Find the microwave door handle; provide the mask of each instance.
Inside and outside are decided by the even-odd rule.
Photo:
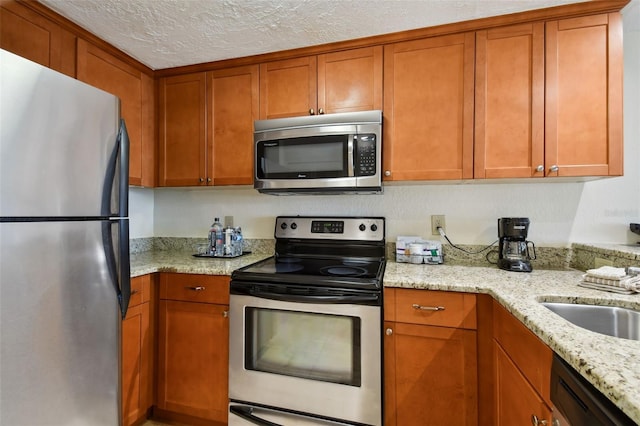
[[[252,413],[251,407],[231,405],[229,409],[231,413],[240,417],[256,425],[263,426],[282,426],[282,425],[268,421],[257,416]]]
[[[353,178],[354,174],[354,141],[357,137],[354,135],[350,135],[348,139],[347,149],[348,151],[348,176]]]

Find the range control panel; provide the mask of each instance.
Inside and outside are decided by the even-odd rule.
[[[381,217],[323,217],[289,216],[279,216],[276,218],[275,233],[275,238],[321,239],[330,240],[384,241],[385,235],[385,219]]]

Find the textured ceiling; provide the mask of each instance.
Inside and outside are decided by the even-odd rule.
[[[581,0],[39,0],[45,5],[132,56],[153,69],[160,69],[253,55],[401,31],[576,2]]]

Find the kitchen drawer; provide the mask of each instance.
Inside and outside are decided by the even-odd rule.
[[[229,288],[230,278],[225,276],[184,274],[166,273],[162,273],[160,279],[160,299],[165,300],[171,300],[219,304],[225,305],[229,305]]]
[[[398,322],[470,329],[476,329],[477,325],[476,316],[476,298],[474,294],[439,291],[408,289],[385,289],[385,320]],[[445,308],[436,310],[434,308]]]
[[[151,275],[145,275],[136,277],[130,279],[131,287],[131,294],[129,304],[129,308],[131,308],[146,302],[150,301],[150,295]]]
[[[550,374],[553,355],[553,351],[524,325],[504,308],[494,301],[493,312],[494,338],[512,360],[517,367],[546,402],[550,406]]]

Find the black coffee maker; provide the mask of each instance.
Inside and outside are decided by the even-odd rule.
[[[526,241],[530,220],[527,218],[500,218],[498,222],[499,246],[499,254],[498,267],[508,271],[527,272],[531,272],[532,268],[530,261],[536,258],[535,245],[530,241]],[[533,258],[530,254],[529,247],[531,247],[533,252]]]

